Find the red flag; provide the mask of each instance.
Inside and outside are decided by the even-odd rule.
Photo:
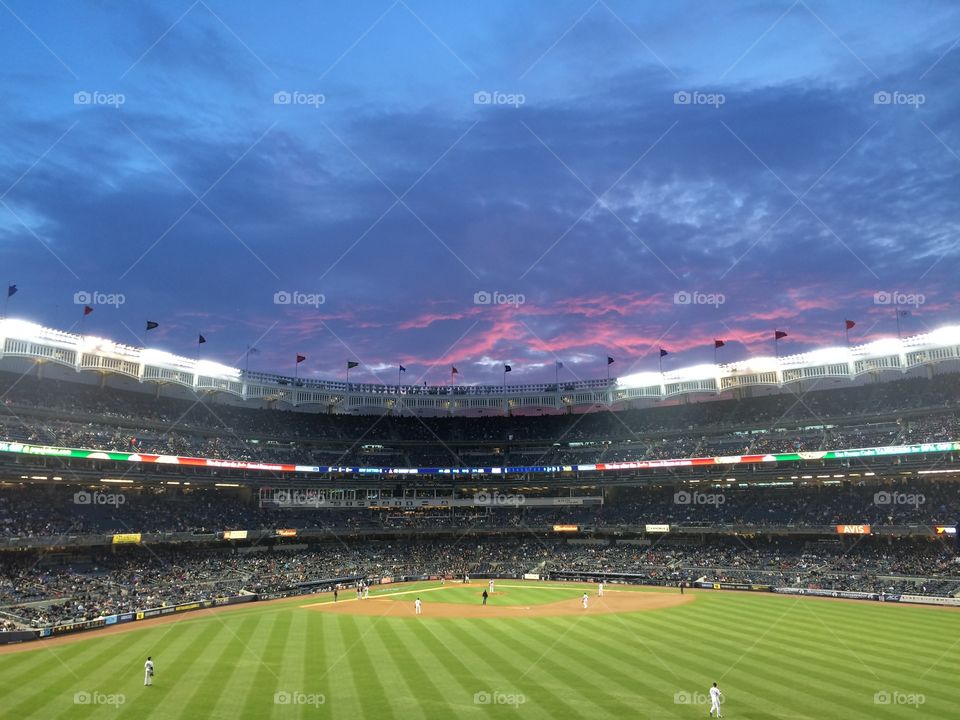
[[[723,340],[714,340],[714,345],[715,349],[717,349],[725,346],[725,341]]]
[[[849,320],[845,320],[845,326],[847,330],[853,329],[856,325],[855,321]]]
[[[95,309],[88,305],[85,305],[83,309],[83,315],[86,316],[93,312],[94,310]]]
[[[298,354],[296,356],[296,364],[298,364],[306,360],[306,356]]]
[[[775,333],[775,340],[778,340],[787,337],[787,333],[783,331],[776,330]]]

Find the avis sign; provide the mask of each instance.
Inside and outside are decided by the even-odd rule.
[[[867,535],[871,533],[871,525],[837,525],[836,530],[838,534],[844,534]]]

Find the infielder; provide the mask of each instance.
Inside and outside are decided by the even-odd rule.
[[[417,615],[421,615],[422,613],[422,603],[420,598],[415,599],[415,614]]]
[[[588,594],[585,592],[582,597],[582,605],[583,609],[587,609],[588,607]]]
[[[712,718],[715,711],[716,713],[716,718],[722,718],[720,706],[722,694],[715,681],[709,691],[711,703],[711,708],[709,714]]]
[[[604,591],[604,583],[601,581],[598,586],[598,597],[603,597]]]
[[[493,579],[488,580],[488,589],[491,594],[494,592],[494,586],[495,584]]]
[[[144,665],[145,674],[144,681],[144,686],[152,686],[152,679],[154,672],[154,664],[151,657],[149,655]]]
[[[364,599],[368,599],[369,597],[369,585],[365,584],[364,583],[363,591],[363,595]]]

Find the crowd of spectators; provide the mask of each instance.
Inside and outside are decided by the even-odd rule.
[[[0,438],[25,442],[97,449],[318,465],[435,466],[570,464],[731,454],[809,451],[958,438],[960,421],[955,411],[960,399],[960,375],[949,374],[826,390],[813,390],[800,396],[788,392],[739,400],[727,399],[608,412],[567,415],[460,417],[362,416],[258,408],[212,401],[209,397],[192,400],[0,373]]]
[[[895,483],[855,483],[778,487],[760,487],[736,484],[647,486],[608,489],[602,503],[565,506],[527,504],[525,495],[479,494],[471,505],[412,509],[384,508],[345,508],[325,506],[277,507],[260,495],[223,489],[135,489],[115,486],[90,489],[79,486],[19,484],[0,487],[0,539],[137,532],[210,534],[233,529],[259,530],[281,528],[349,530],[419,530],[453,528],[543,528],[559,523],[571,523],[593,529],[641,529],[646,524],[669,524],[683,526],[811,527],[844,524],[869,524],[874,526],[955,525],[960,519],[960,486],[956,482],[927,480]]]
[[[579,543],[537,539],[468,539],[453,541],[397,540],[311,546],[209,550],[131,547],[114,553],[98,552],[52,563],[43,556],[24,555],[3,564],[0,574],[0,620],[9,628],[41,627],[168,605],[247,593],[269,593],[300,588],[303,592],[329,589],[335,582],[347,585],[360,578],[377,583],[382,578],[436,576],[461,579],[464,575],[515,577],[531,572],[545,577],[577,574],[594,579],[612,576],[663,585],[698,582],[749,582],[776,586],[891,593],[902,592],[948,595],[960,593],[960,564],[952,549],[935,542],[862,543],[844,546],[839,543],[765,542],[749,543],[740,539],[721,539],[706,545]]]

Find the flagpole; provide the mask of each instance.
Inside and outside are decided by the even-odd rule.
[[[398,364],[398,392],[399,392],[401,385],[401,371],[402,365]]]
[[[894,308],[896,321],[898,339],[902,340],[901,328],[900,321],[900,313],[899,309],[895,304]]]
[[[714,349],[714,365],[717,366],[718,362],[718,348],[715,340]]]
[[[559,391],[559,361],[555,361],[555,383],[557,387],[557,391]]]
[[[844,325],[845,327],[846,345],[848,349],[850,347],[849,332],[849,326],[846,320],[845,321]]]

